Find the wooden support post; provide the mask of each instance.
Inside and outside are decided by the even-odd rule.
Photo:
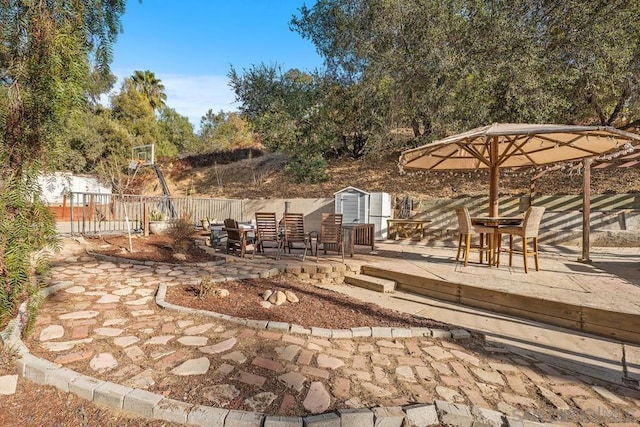
[[[583,229],[582,248],[582,257],[577,261],[589,263],[591,262],[590,255],[590,193],[591,171],[592,158],[585,158],[583,161],[584,170],[583,171],[583,218],[582,225]]]
[[[65,210],[66,212],[67,198],[67,194],[63,194],[62,212],[61,215],[60,220],[64,221],[66,219],[66,215]]]
[[[148,204],[145,202],[143,205],[143,236],[148,238],[149,234],[149,213]]]

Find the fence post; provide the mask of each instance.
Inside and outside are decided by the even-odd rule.
[[[69,192],[70,204],[70,221],[71,223],[70,228],[71,236],[74,236],[74,202],[73,204],[74,198],[74,194],[73,192]]]
[[[149,235],[149,222],[148,207],[148,203],[145,201],[143,204],[143,233],[144,237],[148,237]]]
[[[82,200],[83,198],[82,209],[82,214],[83,212],[82,219],[82,234],[85,235],[86,233],[86,224],[85,226],[86,220],[86,193],[83,193]]]

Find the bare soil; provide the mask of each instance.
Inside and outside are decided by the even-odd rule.
[[[445,198],[453,199],[468,196],[488,195],[489,176],[487,171],[469,172],[418,172],[401,174],[398,169],[398,154],[394,153],[361,159],[343,158],[329,160],[327,174],[329,178],[326,182],[314,184],[297,184],[284,172],[285,158],[277,154],[269,154],[222,165],[203,165],[195,167],[187,167],[179,161],[165,162],[160,164],[173,196],[183,196],[189,194],[216,197],[258,199],[263,198],[330,198],[336,192],[348,186],[352,186],[368,191],[384,191],[401,200],[405,194],[417,201]],[[500,179],[500,195],[529,195],[533,191],[540,196],[582,194],[583,176],[574,169],[570,172],[548,171],[536,180],[532,189],[532,171],[502,171]],[[591,194],[640,193],[640,167],[636,167],[592,169]],[[155,175],[148,174],[145,191],[161,192]]]

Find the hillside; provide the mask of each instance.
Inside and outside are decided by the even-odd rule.
[[[199,195],[209,197],[242,198],[320,198],[333,197],[333,193],[347,186],[353,186],[366,191],[385,191],[399,198],[409,194],[413,199],[426,200],[436,198],[453,198],[471,195],[488,195],[488,172],[470,172],[464,173],[434,172],[414,173],[401,175],[398,170],[396,156],[355,160],[346,158],[330,161],[329,181],[319,184],[296,184],[282,171],[286,160],[280,155],[268,154],[226,164],[206,164],[191,166],[184,161],[162,162],[161,167],[173,195]],[[592,194],[617,193],[640,193],[640,166],[626,169],[593,169],[592,174]],[[571,174],[556,171],[547,173],[536,182],[536,190],[539,195],[579,194],[582,190],[583,177],[575,172]],[[529,172],[513,173],[505,170],[501,172],[500,190],[503,195],[529,194],[530,181]],[[160,191],[154,176],[150,175],[147,190],[156,193]]]

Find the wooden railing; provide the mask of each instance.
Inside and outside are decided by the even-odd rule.
[[[57,215],[60,221],[70,221],[70,228],[71,234],[92,235],[90,234],[125,233],[129,230],[136,232],[143,231],[146,210],[147,214],[153,210],[163,213],[166,218],[179,217],[189,218],[195,226],[200,225],[200,221],[205,218],[214,218],[221,220],[228,218],[233,218],[243,221],[243,200],[179,197],[105,194],[99,193],[72,193],[68,197],[69,201]]]

